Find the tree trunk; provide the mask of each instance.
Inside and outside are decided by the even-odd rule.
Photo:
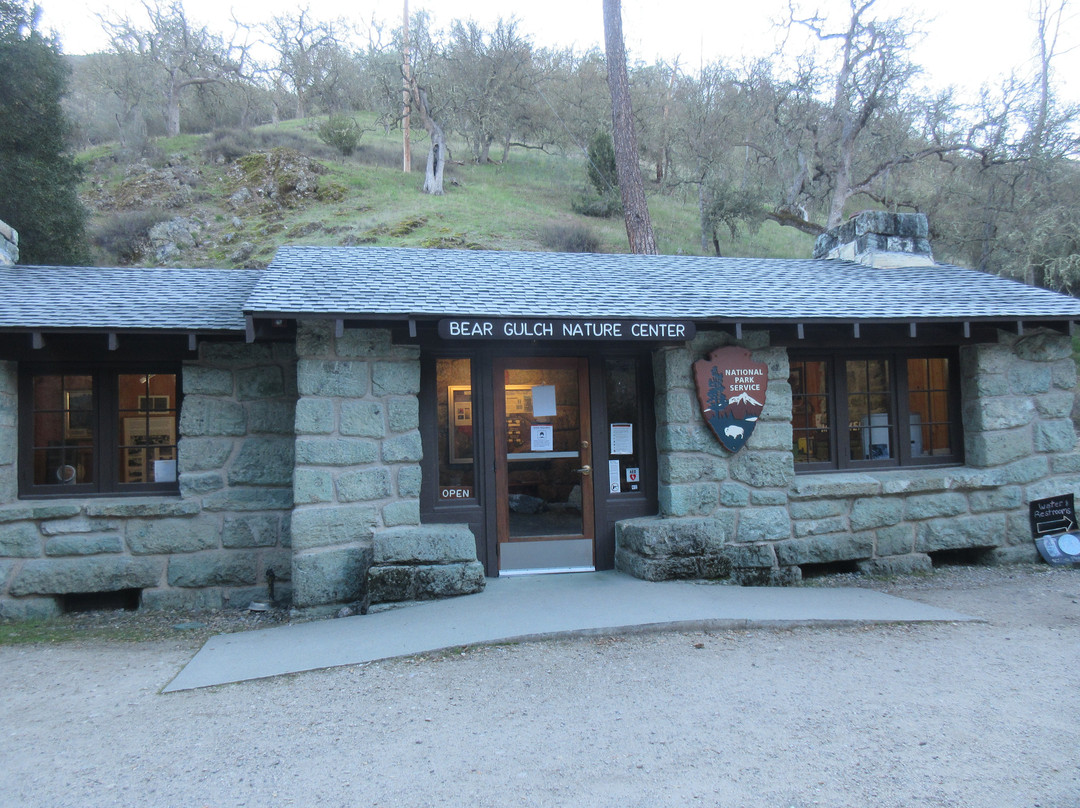
[[[444,194],[443,185],[443,175],[445,162],[447,158],[447,154],[443,132],[440,126],[432,120],[427,127],[431,144],[429,149],[425,173],[425,180],[422,192],[433,195],[440,195]]]
[[[606,55],[609,87],[612,101],[613,137],[617,173],[624,212],[624,218],[631,252],[637,254],[658,254],[638,160],[636,137],[634,129],[621,22],[621,0],[603,0]]]

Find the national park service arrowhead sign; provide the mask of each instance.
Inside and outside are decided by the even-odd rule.
[[[765,363],[753,361],[749,349],[732,346],[715,349],[707,358],[696,361],[693,366],[699,402],[705,419],[723,446],[734,453],[740,450],[752,434],[765,403],[768,369]]]

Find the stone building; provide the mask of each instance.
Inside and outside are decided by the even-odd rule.
[[[489,576],[616,568],[644,578],[729,577],[740,583],[788,583],[821,566],[879,572],[915,570],[958,555],[991,563],[1036,558],[1028,521],[1030,501],[1080,489],[1080,460],[1071,417],[1076,374],[1069,334],[1080,300],[932,261],[924,216],[865,213],[819,240],[819,259],[791,260],[344,248],[282,248],[266,271],[12,267],[0,269],[0,614],[43,615],[101,599],[151,607],[215,607],[274,596],[315,612],[355,601],[434,597],[479,591]]]

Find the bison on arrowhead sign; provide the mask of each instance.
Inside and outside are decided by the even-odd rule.
[[[696,361],[693,366],[699,402],[705,419],[723,446],[734,453],[740,450],[752,434],[765,403],[768,369],[765,363],[753,361],[748,349],[730,346],[717,349],[706,358]]]

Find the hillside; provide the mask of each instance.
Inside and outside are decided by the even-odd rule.
[[[400,132],[369,128],[353,156],[343,159],[317,139],[317,118],[243,130],[152,140],[135,155],[117,145],[98,146],[78,156],[86,172],[80,195],[91,213],[88,231],[95,244],[96,265],[228,267],[264,267],[281,244],[410,246],[535,251],[580,250],[583,243],[602,253],[628,251],[622,218],[598,219],[574,214],[570,202],[587,189],[583,157],[514,149],[505,164],[478,165],[459,161],[446,166],[444,197],[420,194],[426,157],[426,136],[414,134],[412,174],[400,171]],[[646,189],[661,253],[701,254],[695,187],[662,191],[656,186]],[[812,237],[768,222],[756,234],[741,233],[734,242],[724,232],[720,248],[726,256],[809,257]],[[457,144],[452,160],[469,154],[463,144]]]

